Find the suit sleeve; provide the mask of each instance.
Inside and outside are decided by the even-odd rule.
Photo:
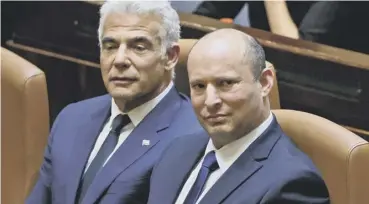
[[[52,152],[53,138],[58,126],[59,122],[62,117],[64,111],[62,111],[58,116],[55,121],[52,127],[50,134],[48,138],[48,142],[44,152],[44,158],[39,172],[39,176],[37,181],[30,194],[24,203],[29,204],[47,204],[52,203],[52,199],[51,195],[52,195],[51,189],[52,177]]]
[[[199,15],[205,16],[218,19],[223,18],[235,18],[241,10],[243,7],[245,3],[244,1],[229,1],[231,2],[225,1],[203,1],[197,8],[193,13]]]
[[[295,175],[290,175],[288,179],[277,184],[272,186],[263,198],[260,203],[263,204],[328,204],[330,203],[328,190],[323,180],[319,175],[312,171],[304,171],[304,172],[293,174]]]

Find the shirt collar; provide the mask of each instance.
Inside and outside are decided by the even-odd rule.
[[[212,151],[215,151],[216,156],[219,166],[220,170],[224,173],[238,158],[263,132],[267,129],[272,122],[273,120],[273,116],[271,112],[270,113],[267,119],[257,127],[253,130],[244,136],[226,145],[219,149],[216,149],[211,139],[210,139],[208,143],[205,152],[205,156],[208,152]]]
[[[110,120],[113,120],[117,115],[122,114],[128,114],[128,115],[132,122],[134,126],[137,126],[145,117],[150,111],[154,109],[157,104],[166,96],[173,86],[174,86],[173,81],[171,81],[164,91],[154,98],[139,106],[133,109],[127,113],[122,112],[118,107],[114,99],[112,99],[111,110],[111,115]]]

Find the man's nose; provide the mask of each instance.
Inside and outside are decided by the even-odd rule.
[[[207,108],[212,109],[216,109],[220,107],[221,101],[220,96],[219,98],[218,92],[214,86],[210,85],[208,85],[206,89],[206,97],[205,104]]]
[[[117,68],[126,69],[130,67],[131,65],[131,63],[128,57],[127,53],[127,49],[125,45],[121,45],[118,49],[115,56],[114,62],[114,66]]]

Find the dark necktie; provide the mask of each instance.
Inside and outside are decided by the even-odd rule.
[[[206,155],[204,159],[200,170],[195,182],[185,200],[184,204],[195,204],[202,192],[205,184],[208,178],[211,173],[219,168],[219,166],[216,160],[215,152],[211,151]]]
[[[113,121],[112,124],[111,129],[108,135],[100,149],[88,168],[82,179],[80,183],[79,190],[79,195],[77,199],[79,201],[76,203],[81,203],[82,200],[88,188],[97,174],[103,166],[103,165],[106,160],[116,147],[120,133],[122,128],[131,122],[128,116],[129,115],[123,115],[119,114],[121,115],[116,116]]]

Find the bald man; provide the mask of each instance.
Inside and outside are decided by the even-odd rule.
[[[273,85],[273,71],[265,66],[265,55],[263,50],[256,40],[244,33],[231,29],[221,29],[205,36],[196,43],[189,54],[188,63],[188,70],[192,104],[195,109],[198,119],[206,131],[200,134],[193,134],[175,140],[165,151],[152,173],[150,187],[149,204],[254,204],[258,203],[279,204],[317,204],[330,203],[327,188],[318,171],[309,158],[293,144],[291,140],[282,131],[270,109],[268,95]]]

